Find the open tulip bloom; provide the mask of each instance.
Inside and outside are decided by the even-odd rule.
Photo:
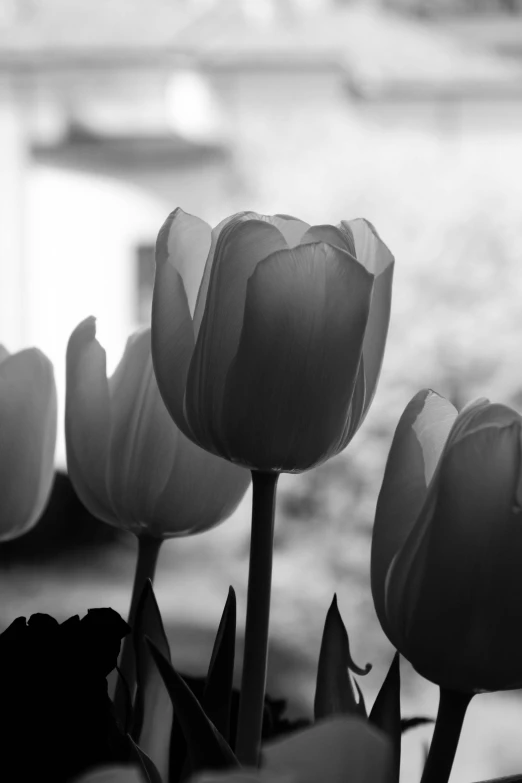
[[[160,391],[176,424],[191,440],[211,452],[256,470],[299,472],[319,464],[343,450],[357,431],[373,398],[381,366],[389,322],[394,258],[369,222],[362,219],[344,221],[338,225],[311,226],[298,219],[282,215],[266,216],[244,211],[226,219],[214,229],[200,219],[177,209],[168,218],[158,234],[152,320],[152,345],[154,365]]]
[[[66,430],[68,472],[79,497],[92,514],[113,525],[129,530],[138,536],[145,535],[159,539],[190,535],[212,528],[229,517],[242,498],[250,482],[249,472],[204,452],[185,437],[171,419],[160,396],[152,368],[150,329],[142,329],[129,338],[123,357],[111,378],[107,379],[105,351],[96,339],[95,319],[90,317],[79,324],[70,337],[67,353]]]
[[[378,501],[372,543],[371,574],[373,598],[380,623],[391,642],[421,674],[441,687],[441,712],[447,711],[448,694],[453,694],[453,712],[460,710],[461,718],[473,693],[522,687],[522,556],[521,416],[506,406],[480,399],[458,412],[449,401],[428,390],[419,392],[407,406],[396,429]]]

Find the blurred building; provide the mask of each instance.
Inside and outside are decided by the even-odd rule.
[[[374,3],[337,3],[324,0],[222,0],[218,1],[124,0],[89,2],[82,0],[3,0],[0,11],[0,339],[11,351],[35,343],[54,360],[63,407],[65,345],[72,328],[89,313],[99,317],[100,341],[107,348],[111,370],[130,331],[149,320],[154,268],[154,241],[159,228],[169,211],[178,205],[215,223],[236,208],[255,207],[255,196],[236,154],[266,130],[267,149],[292,128],[306,127],[320,117],[325,126],[340,113],[352,122],[368,117],[387,125],[415,123],[454,130],[479,121],[493,121],[522,124],[522,66],[472,44],[468,45],[441,29],[418,22]],[[63,462],[63,439],[59,440],[59,462]]]

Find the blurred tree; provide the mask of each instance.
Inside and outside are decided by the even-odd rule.
[[[506,14],[520,14],[522,10],[522,0],[381,0],[383,6],[403,12],[419,16],[428,17],[443,15],[468,15],[497,13]]]

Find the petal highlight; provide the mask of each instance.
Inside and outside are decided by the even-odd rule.
[[[177,208],[167,218],[159,232],[156,245],[156,260],[158,264],[169,263],[178,271],[182,278],[191,314],[193,314],[206,260],[211,246],[211,228],[206,222]]]
[[[377,276],[383,273],[389,266],[394,264],[394,258],[385,244],[380,238],[375,228],[370,222],[363,218],[359,218],[341,222],[340,228],[351,231],[354,239],[356,256],[359,261],[368,271]]]

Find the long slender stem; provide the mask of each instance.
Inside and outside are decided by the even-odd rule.
[[[450,775],[461,732],[465,714],[473,694],[459,692],[440,688],[440,700],[435,729],[428,756],[420,783],[447,783]]]
[[[138,556],[134,579],[130,609],[128,617],[128,623],[133,629],[135,620],[138,602],[144,585],[147,579],[153,581],[162,540],[148,535],[143,535],[138,538]],[[127,701],[129,694],[132,703],[134,696],[136,682],[135,657],[132,633],[124,638],[119,664],[120,674],[117,679],[114,700],[116,714],[123,725],[127,725]],[[126,688],[125,681],[128,687],[128,694]]]
[[[252,471],[253,487],[253,500],[246,622],[243,667],[235,753],[240,763],[245,766],[259,766],[268,653],[268,637],[270,606],[276,488],[279,474],[275,473]]]

